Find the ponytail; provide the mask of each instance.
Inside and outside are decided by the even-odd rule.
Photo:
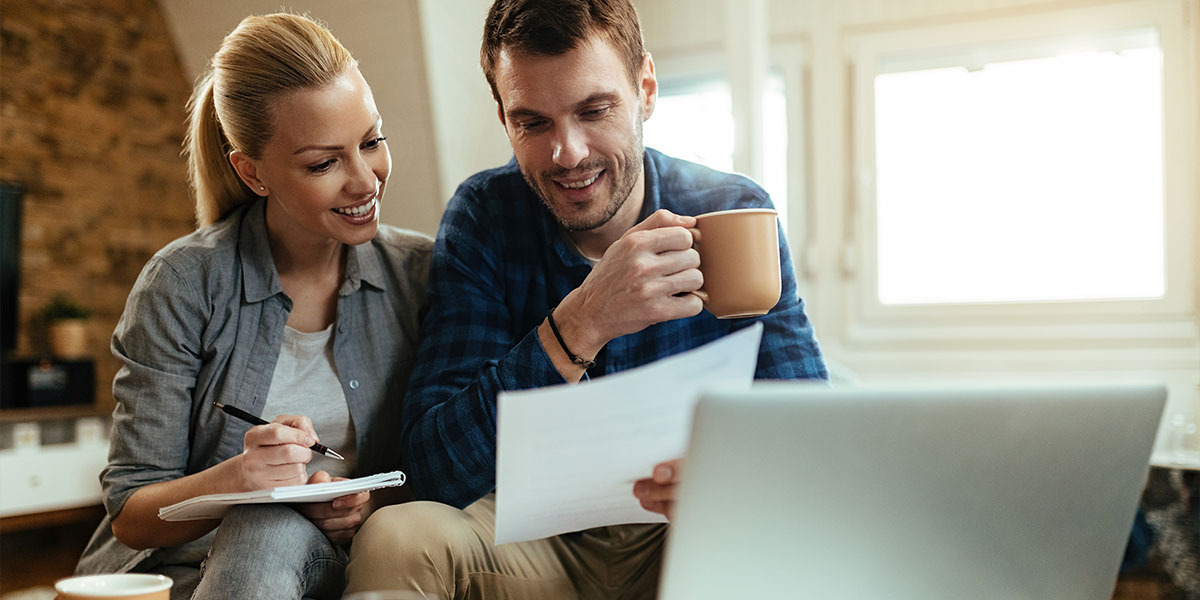
[[[295,90],[320,88],[357,65],[352,56],[323,25],[303,15],[277,13],[268,15],[247,17],[224,40],[211,62],[211,71],[199,81],[188,104],[189,122],[184,148],[189,170],[189,178],[195,194],[197,223],[201,228],[222,219],[236,208],[259,197],[240,179],[229,160],[229,153],[235,149],[258,160],[272,133],[271,107],[278,95]]]
[[[213,76],[211,72],[201,78],[188,104],[189,124],[184,146],[184,152],[188,160],[189,177],[195,196],[197,225],[203,227],[218,221],[239,205],[257,198],[241,181],[228,158],[231,147],[218,119],[214,103]]]

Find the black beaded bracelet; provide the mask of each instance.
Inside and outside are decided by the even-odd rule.
[[[547,316],[547,319],[552,331],[563,350],[573,363],[582,367],[585,371],[595,366],[595,361],[585,359],[575,354],[569,349],[560,333],[553,316],[553,307]]]

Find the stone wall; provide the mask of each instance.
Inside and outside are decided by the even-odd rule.
[[[143,265],[157,249],[194,228],[193,208],[186,180],[186,168],[180,153],[190,81],[185,77],[158,4],[153,0],[20,0],[3,3],[0,25],[0,179],[25,186],[21,277],[19,354],[35,354],[43,347],[34,316],[55,294],[64,293],[94,311],[89,323],[90,354],[97,360],[97,404],[103,409],[112,407],[111,381],[118,367],[107,346],[128,292]]]

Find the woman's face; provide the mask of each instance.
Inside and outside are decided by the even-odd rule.
[[[320,243],[331,240],[353,246],[370,241],[377,232],[379,207],[391,166],[390,154],[381,132],[382,123],[369,87],[357,68],[351,68],[333,82],[321,88],[287,92],[272,103],[274,131],[259,160],[251,160],[258,182],[251,187],[259,194],[268,196],[267,220],[270,234],[283,243]]]

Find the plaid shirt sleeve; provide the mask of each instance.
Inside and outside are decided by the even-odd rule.
[[[779,226],[778,238],[780,247],[781,281],[780,302],[767,315],[754,319],[739,319],[733,321],[732,332],[760,321],[764,326],[755,375],[755,380],[788,379],[813,379],[828,380],[828,372],[816,339],[813,327],[806,315],[803,301],[799,296],[793,263],[784,233]]]
[[[430,310],[422,325],[422,339],[405,401],[402,434],[412,490],[418,498],[434,500],[462,508],[495,488],[496,422],[496,398],[499,391],[526,389],[565,382],[544,351],[534,328],[520,336],[513,335],[513,325],[505,294],[504,267],[492,250],[489,225],[483,212],[469,210],[471,190],[461,186],[446,211],[436,243],[429,284]]]

